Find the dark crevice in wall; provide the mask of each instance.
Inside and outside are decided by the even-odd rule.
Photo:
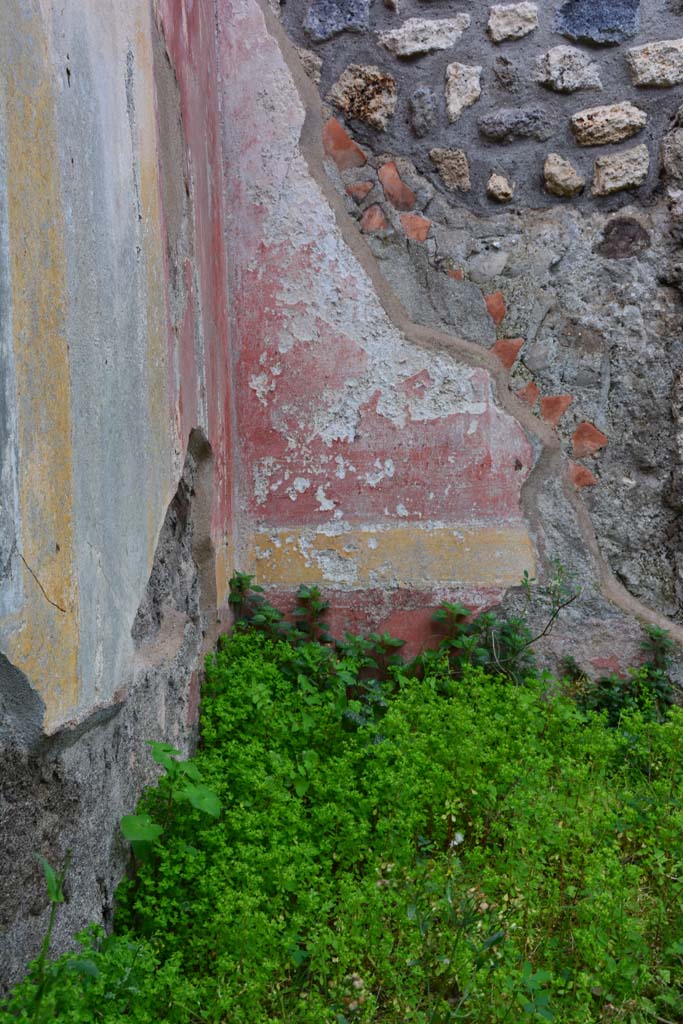
[[[41,735],[43,718],[45,707],[44,702],[30,685],[26,676],[13,665],[4,655],[0,652],[0,751],[3,747],[18,745],[33,747]]]
[[[213,474],[211,448],[202,432],[198,429],[191,432],[184,468],[175,494],[168,508],[159,536],[150,577],[131,630],[133,638],[138,648],[153,641],[159,634],[166,619],[178,617],[203,631],[201,610],[215,607],[215,587],[212,583],[213,547],[210,535],[210,516]]]

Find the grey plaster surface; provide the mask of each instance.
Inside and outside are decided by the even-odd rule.
[[[8,222],[5,191],[0,187],[0,582],[0,617],[15,611],[20,599],[19,575],[13,572],[13,565],[17,560],[18,537],[16,533],[20,530],[19,497],[17,473],[17,445],[15,383],[10,292]],[[0,103],[0,183],[5,180],[4,138],[2,108]]]
[[[150,451],[149,384],[146,375],[146,353],[151,326],[148,321],[148,269],[140,208],[138,130],[135,102],[137,68],[130,48],[124,61],[118,51],[119,41],[102,39],[106,63],[117,68],[116,81],[102,76],[92,53],[92,40],[100,30],[83,24],[83,19],[96,18],[72,3],[54,11],[51,37],[61,77],[56,114],[65,143],[60,149],[68,297],[67,305],[73,420],[79,426],[73,436],[75,522],[80,599],[80,702],[85,709],[112,694],[128,670],[132,653],[130,630],[153,556],[145,528],[130,529],[148,506],[162,508],[168,499],[168,480],[172,475],[170,439],[167,449]],[[175,124],[163,124],[164,136],[179,131],[177,87],[172,73],[157,77],[162,118],[165,102],[176,108]],[[174,170],[181,182],[175,194],[185,196],[182,155]],[[166,212],[172,227],[176,204],[168,204]]]

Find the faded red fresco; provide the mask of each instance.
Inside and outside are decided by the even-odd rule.
[[[199,291],[196,296],[190,260],[185,262],[186,305],[180,331],[173,331],[169,318],[169,341],[172,365],[177,365],[176,421],[181,443],[186,444],[191,430],[201,422],[201,407],[205,404],[209,438],[215,457],[213,532],[217,539],[233,533],[232,488],[232,379],[228,309],[226,239],[224,216],[220,118],[217,87],[218,77],[213,6],[205,3],[178,3],[174,0],[159,0],[156,16],[178,83],[185,148],[185,180],[192,183],[192,206]],[[202,338],[201,352],[197,341]]]

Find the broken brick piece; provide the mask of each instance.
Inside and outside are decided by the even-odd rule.
[[[573,401],[573,396],[566,394],[545,397],[541,398],[540,408],[541,416],[547,423],[554,427],[558,425],[561,418]]]
[[[506,306],[503,294],[500,290],[489,295],[485,295],[484,298],[488,311],[497,327],[502,321],[506,314]]]
[[[575,458],[581,458],[593,455],[609,442],[607,436],[591,423],[587,421],[583,421],[577,428],[572,436],[573,453]]]
[[[386,230],[389,226],[388,222],[382,209],[379,205],[373,203],[363,214],[361,221],[361,230],[365,233],[372,233]]]
[[[323,127],[323,144],[325,151],[335,162],[340,170],[363,166],[367,161],[366,157],[362,150],[353,140],[338,121],[334,118],[330,118]]]
[[[520,350],[524,343],[524,338],[518,338],[516,339],[499,339],[493,346],[491,350],[497,357],[504,367],[509,370],[514,363]]]
[[[571,481],[577,488],[581,488],[591,486],[595,486],[598,482],[596,478],[588,468],[575,462],[570,462],[569,469],[569,473]]]
[[[613,654],[606,657],[599,657],[590,659],[590,664],[595,668],[599,670],[620,676],[622,678],[627,678],[622,664],[617,655]]]
[[[384,164],[379,168],[378,175],[386,197],[398,211],[411,211],[415,205],[416,199],[415,193],[404,183],[400,177],[396,163],[392,161]]]
[[[345,191],[349,195],[358,203],[362,202],[373,188],[373,181],[362,181],[350,185],[346,187]]]
[[[540,395],[540,390],[534,381],[530,381],[523,387],[516,392],[516,395],[519,399],[530,407],[533,408]]]
[[[410,213],[405,213],[400,216],[401,223],[407,237],[420,242],[424,242],[428,236],[431,225],[431,221],[416,214]]]

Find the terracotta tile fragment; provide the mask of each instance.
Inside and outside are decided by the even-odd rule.
[[[369,193],[372,190],[374,182],[370,181],[362,181],[350,185],[346,187],[345,192],[349,195],[359,204]]]
[[[461,282],[464,278],[464,272],[460,267],[455,269],[449,269],[447,272],[450,277]]]
[[[570,462],[569,469],[569,473],[571,481],[577,488],[581,488],[591,486],[595,486],[598,482],[596,478],[588,468],[575,462]]]
[[[507,310],[503,294],[500,290],[488,295],[483,296],[489,313],[497,327],[501,323],[505,316]]]
[[[523,387],[516,392],[516,396],[523,402],[533,409],[540,394],[540,390],[534,381],[530,381]]]
[[[608,437],[591,423],[587,421],[583,421],[577,428],[572,436],[573,453],[575,458],[581,458],[593,455],[608,443]]]
[[[599,657],[590,659],[591,665],[595,668],[611,674],[616,674],[623,678],[627,678],[622,664],[616,654],[605,657]]]
[[[540,408],[541,418],[555,428],[559,423],[561,418],[573,401],[573,396],[566,394],[545,397],[541,398]]]
[[[415,205],[417,195],[404,183],[400,177],[396,163],[392,161],[384,164],[379,168],[378,175],[386,197],[398,211],[410,211]]]
[[[431,225],[431,221],[416,214],[410,213],[401,214],[400,219],[407,237],[423,243],[428,236]]]
[[[367,161],[362,149],[355,143],[342,126],[335,118],[330,118],[323,127],[323,143],[325,151],[335,162],[340,170],[363,166]]]
[[[381,207],[376,204],[372,204],[363,214],[361,221],[361,230],[365,233],[372,233],[386,230],[389,226],[388,222]]]
[[[514,363],[520,350],[524,343],[524,338],[518,338],[516,339],[499,339],[493,346],[491,350],[493,354],[497,356],[500,361],[506,369],[510,369]]]

